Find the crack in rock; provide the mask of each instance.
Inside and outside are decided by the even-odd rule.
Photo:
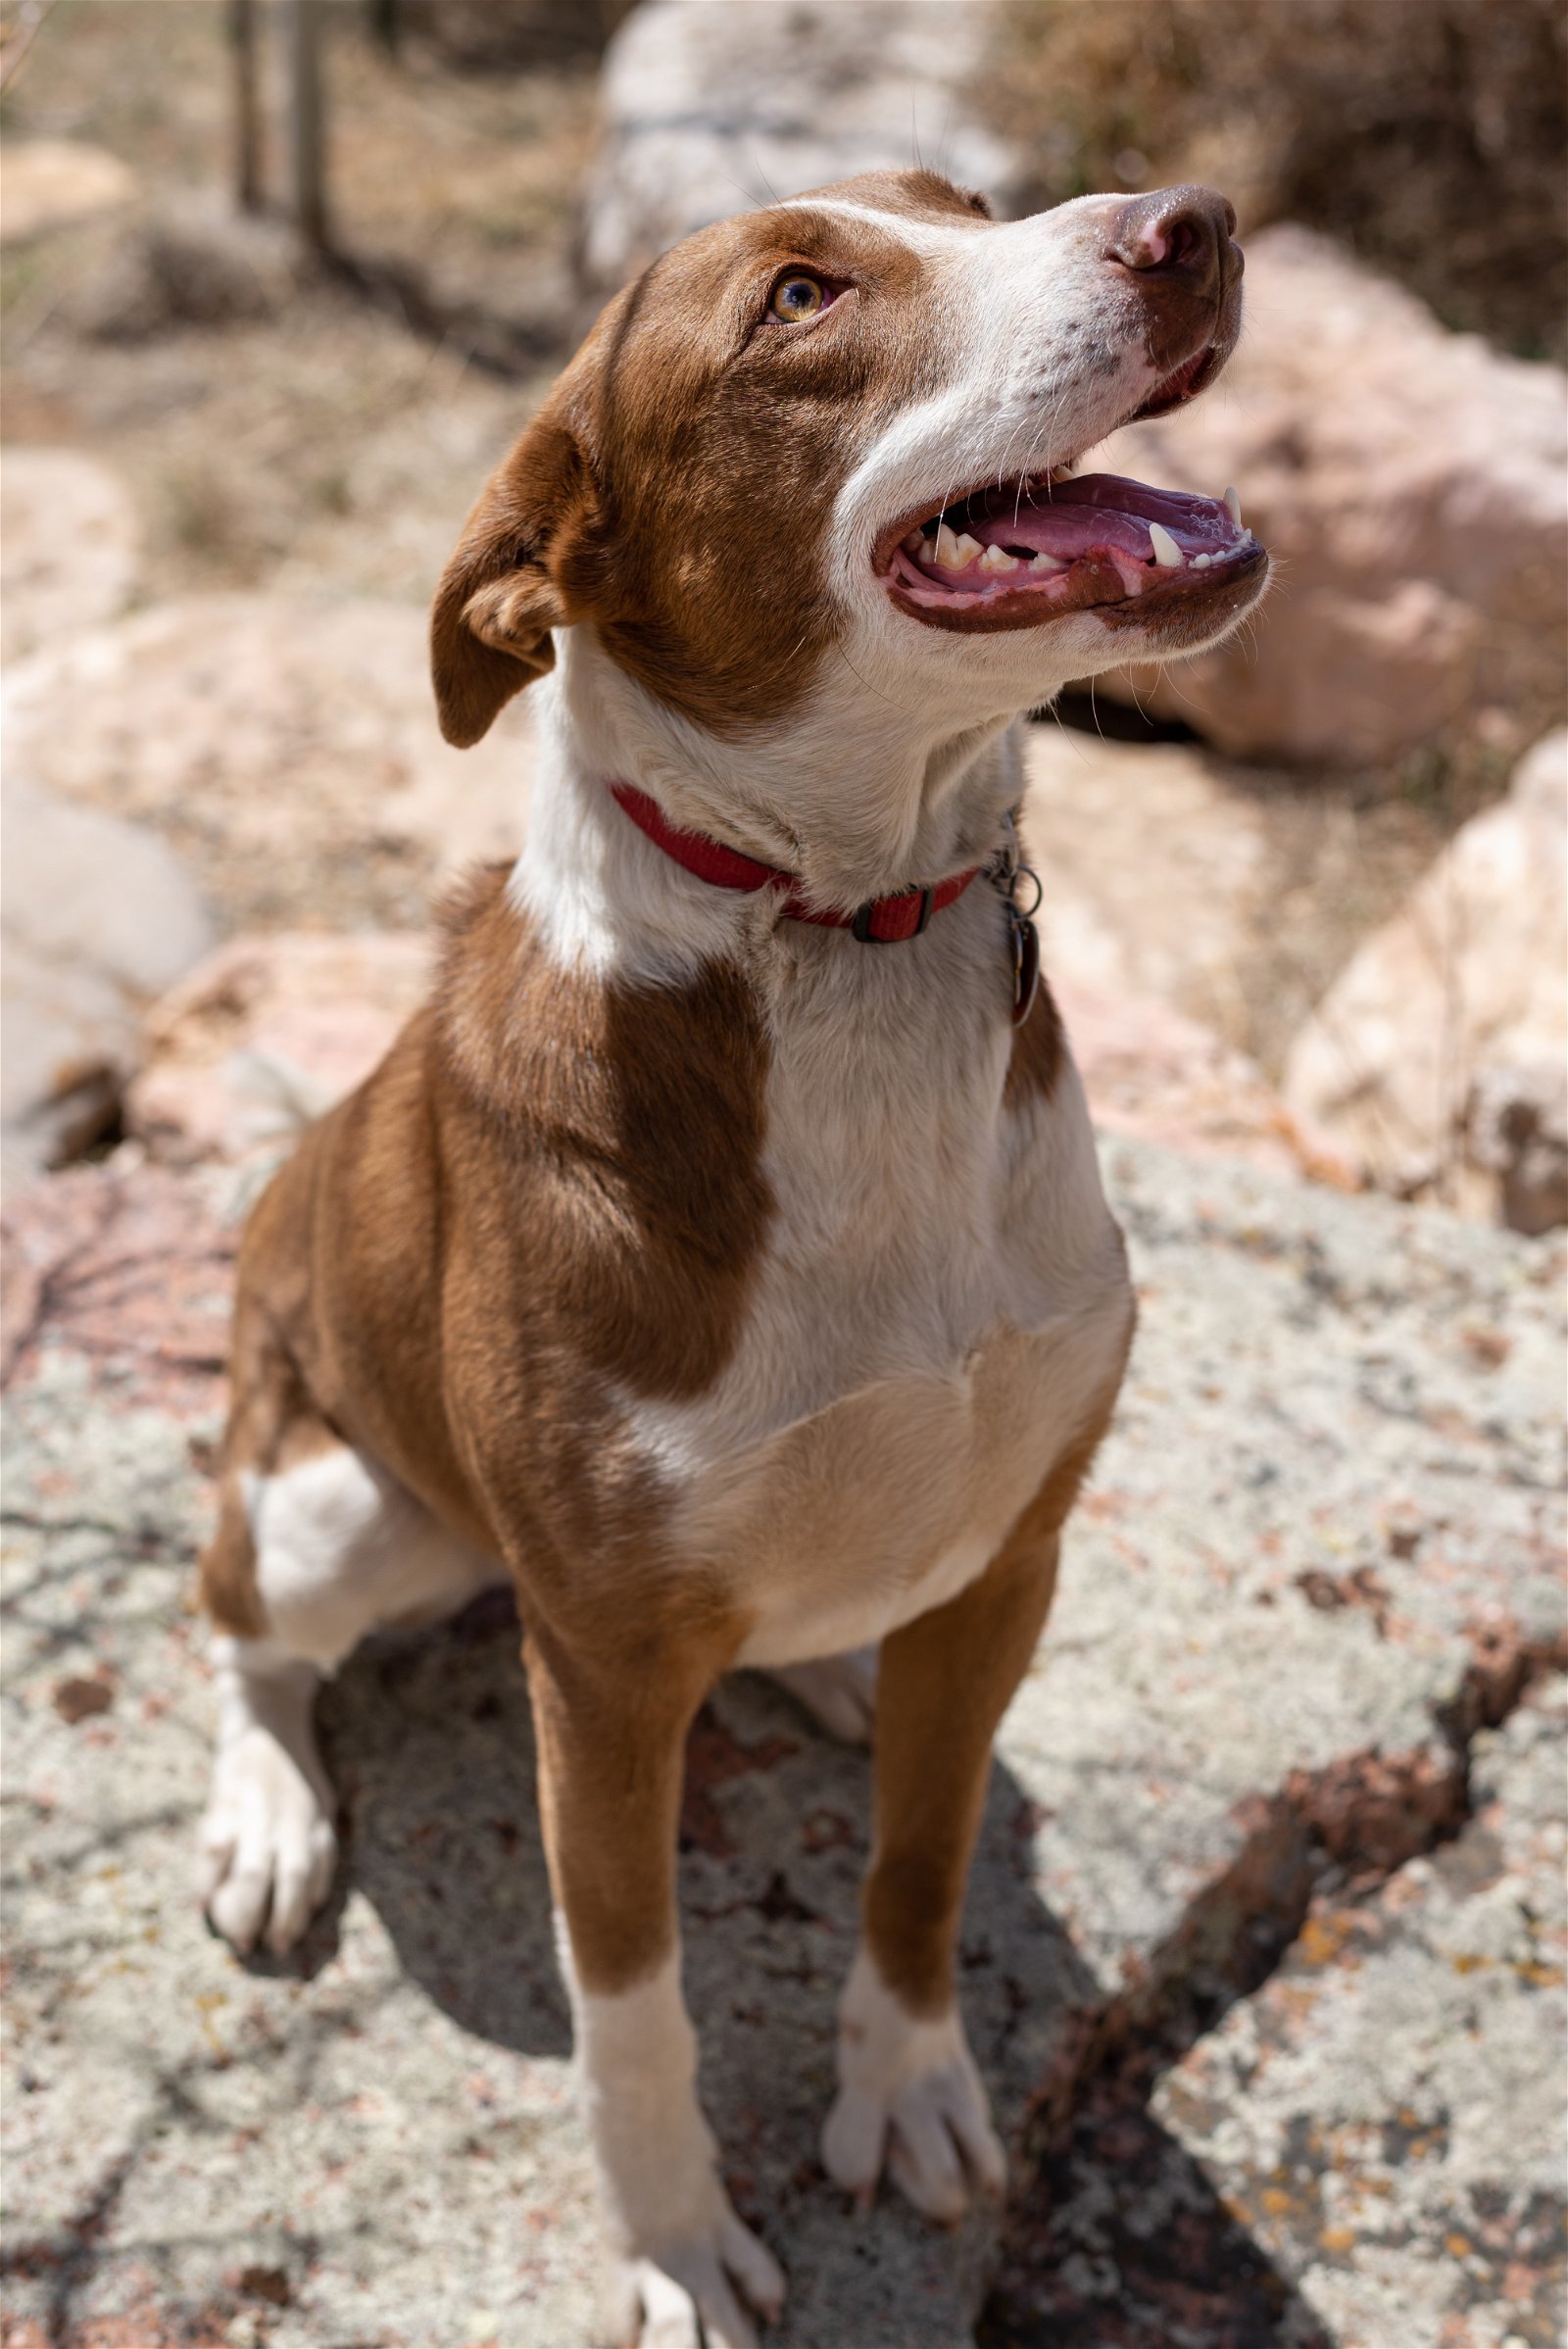
[[[1273,1796],[1254,1795],[1243,1806],[1244,1847],[1190,1904],[1176,1931],[1119,1992],[1078,2022],[1038,2089],[1025,2134],[1027,2176],[1013,2193],[976,2343],[992,2349],[1145,2349],[1187,2337],[1215,2349],[1332,2349],[1331,2337],[1150,2109],[1157,2085],[1237,2002],[1261,1989],[1302,1938],[1315,1900],[1331,1891],[1346,1911],[1364,1905],[1414,1860],[1453,1841],[1472,1819],[1471,1755],[1475,1737],[1507,1721],[1539,1679],[1568,1669],[1568,1634],[1534,1639],[1508,1618],[1470,1628],[1470,1654],[1453,1696],[1435,1710],[1435,1741],[1391,1755],[1369,1747],[1292,1774]],[[1056,2214],[1077,2203],[1070,2235]],[[1008,2272],[1026,2271],[1024,2291]]]

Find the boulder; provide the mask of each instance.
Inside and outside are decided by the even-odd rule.
[[[1301,226],[1278,225],[1247,239],[1248,328],[1219,389],[1191,408],[1113,436],[1088,464],[1212,496],[1235,483],[1247,520],[1279,561],[1279,585],[1242,636],[1166,677],[1150,668],[1123,672],[1119,687],[1156,714],[1185,719],[1230,754],[1358,765],[1395,758],[1463,714],[1486,708],[1505,730],[1520,710],[1543,725],[1562,716],[1561,617],[1568,589],[1564,462],[1567,387],[1561,368],[1500,356],[1476,336],[1448,334],[1420,302]]]
[[[156,1159],[172,1164],[237,1163],[274,1151],[302,1123],[332,1105],[369,1073],[428,990],[434,942],[429,933],[241,935],[222,944],[155,1005],[147,1020],[144,1064],[127,1092],[124,1124]]]
[[[1028,730],[1022,830],[1044,892],[1039,915],[1045,963],[1054,984],[1093,988],[1102,995],[1155,997],[1210,1028],[1235,1033],[1240,996],[1237,968],[1250,920],[1267,888],[1266,840],[1258,809],[1202,750],[1183,745],[1132,745],[1042,723]]]
[[[1363,942],[1292,1045],[1282,1087],[1291,1111],[1328,1135],[1377,1185],[1411,1197],[1433,1192],[1464,1204],[1486,1199],[1518,1228],[1537,1231],[1560,1220],[1565,1151],[1562,1076],[1568,1045],[1563,974],[1568,954],[1568,731],[1544,737],[1518,766],[1506,799],[1464,825],[1422,879],[1404,909]]]
[[[10,671],[6,686],[7,752],[51,790],[157,827],[183,853],[227,927],[421,923],[440,881],[474,858],[516,851],[525,808],[533,740],[525,704],[513,705],[481,746],[460,753],[442,742],[435,721],[422,611],[389,601],[342,596],[320,602],[261,594],[216,593],[160,605],[47,646]]]
[[[1299,1127],[1258,1065],[1216,1033],[1156,997],[1101,989],[1054,968],[1049,982],[1064,1020],[1097,1131],[1105,1136],[1133,1136],[1202,1157],[1220,1157],[1354,1188],[1354,1171],[1339,1154]]]
[[[1233,1041],[1247,1026],[1245,968],[1268,900],[1268,840],[1260,810],[1207,752],[1183,745],[1131,745],[1043,722],[1027,734],[1022,838],[1043,891],[1038,915],[1044,968],[1067,1029],[1097,1129],[1136,1137],[1204,1156],[1220,1155],[1350,1188],[1358,1179],[1353,1165],[1324,1135],[1303,1128],[1256,1062]]]
[[[1010,150],[985,127],[965,86],[982,68],[997,16],[987,0],[754,0],[744,7],[714,7],[706,0],[648,0],[629,15],[607,50],[603,76],[604,143],[588,188],[583,262],[587,289],[602,300],[684,234],[749,207],[859,171],[927,162],[1005,203],[1019,176]]]
[[[136,181],[128,167],[106,149],[86,142],[36,138],[6,141],[0,161],[0,241],[11,246],[122,206],[136,194]]]
[[[110,1121],[140,1052],[140,1015],[147,1003],[186,970],[212,945],[212,924],[185,867],[165,843],[123,819],[61,802],[20,775],[9,750],[3,795],[4,860],[0,875],[0,910],[3,1050],[0,1053],[0,1144],[6,1184],[70,1156],[90,1143]]]
[[[80,451],[9,444],[0,454],[0,659],[12,662],[50,638],[78,631],[116,616],[131,598],[139,565],[140,534],[135,509],[122,483],[110,468]]]

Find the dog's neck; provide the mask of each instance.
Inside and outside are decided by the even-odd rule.
[[[1004,716],[978,725],[902,707],[845,674],[854,692],[822,691],[771,735],[728,742],[699,730],[660,704],[616,665],[589,630],[562,631],[556,671],[536,693],[539,748],[526,841],[514,888],[568,959],[604,962],[604,939],[614,939],[617,962],[652,976],[709,953],[737,951],[762,912],[712,889],[695,904],[691,881],[637,833],[611,797],[610,783],[629,783],[651,795],[676,826],[701,832],[795,875],[822,902],[846,906],[962,869],[994,854],[1020,790],[1019,760]]]

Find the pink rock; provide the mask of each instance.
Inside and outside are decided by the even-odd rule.
[[[1563,535],[1565,385],[1561,369],[1496,355],[1478,337],[1449,334],[1416,299],[1358,265],[1326,238],[1284,224],[1248,238],[1248,330],[1220,387],[1191,409],[1114,436],[1093,463],[1205,495],[1236,484],[1246,518],[1279,563],[1274,592],[1242,636],[1167,677],[1154,670],[1122,671],[1118,685],[1159,715],[1189,719],[1217,747],[1232,754],[1360,763],[1392,756],[1433,734],[1467,705],[1525,711],[1543,725],[1561,712],[1560,618],[1568,586],[1568,548]]]
[[[274,1150],[303,1124],[340,1099],[367,1076],[427,992],[434,940],[421,933],[239,935],[222,946],[156,1004],[149,1018],[147,1061],[126,1095],[126,1129],[166,1163],[234,1162]]]
[[[1517,1228],[1539,1232],[1564,1219],[1562,1074],[1568,1044],[1561,972],[1568,957],[1568,732],[1545,736],[1518,766],[1507,798],[1462,826],[1396,914],[1363,942],[1293,1042],[1284,1077],[1284,1095],[1294,1114],[1328,1133],[1370,1181],[1409,1197],[1430,1193],[1460,1206],[1494,1206]]]

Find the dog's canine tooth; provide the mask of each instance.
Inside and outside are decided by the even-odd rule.
[[[1222,502],[1226,508],[1234,524],[1239,531],[1242,527],[1242,512],[1238,491],[1231,485],[1224,490]]]
[[[932,552],[935,562],[944,567],[956,568],[962,567],[957,556],[957,540],[950,525],[943,521],[938,527]]]
[[[1001,546],[993,544],[985,547],[979,558],[979,568],[995,572],[1010,572],[1019,567],[1018,559],[1010,555]]]
[[[1169,532],[1157,522],[1151,522],[1150,530],[1153,561],[1157,566],[1171,569],[1183,567],[1185,559],[1179,546]]]

